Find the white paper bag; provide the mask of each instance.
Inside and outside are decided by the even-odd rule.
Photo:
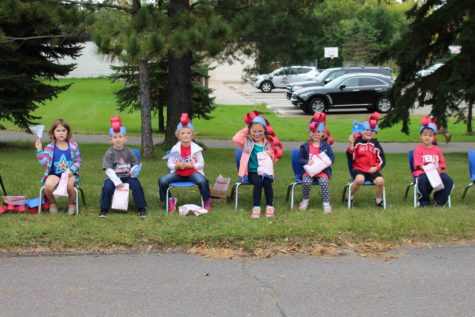
[[[217,178],[215,182],[213,187],[215,191],[227,191],[230,183],[231,178],[226,178],[224,177],[220,174]]]
[[[261,152],[257,153],[258,166],[257,170],[257,174],[263,176],[263,175],[272,176],[272,178],[274,174],[273,167],[273,163],[271,157],[265,152]]]
[[[423,166],[423,169],[426,174],[431,185],[433,187],[434,191],[438,191],[443,189],[445,188],[441,178],[438,172],[436,165],[432,163]]]
[[[122,188],[117,188],[115,189],[112,201],[111,209],[127,211],[128,207],[129,193],[129,184],[124,182]]]
[[[61,177],[58,185],[56,189],[53,193],[54,196],[68,196],[67,188],[69,176],[69,171],[68,171],[61,173]]]
[[[200,206],[193,204],[184,204],[186,205],[179,206],[178,211],[179,209],[179,213],[181,216],[185,216],[192,213],[198,216],[209,213],[208,212],[208,210],[203,208]]]
[[[325,151],[317,155],[312,155],[310,160],[314,161],[312,165],[307,165],[309,164],[303,166],[305,171],[308,175],[312,177],[317,174],[321,172],[332,164],[331,160]]]

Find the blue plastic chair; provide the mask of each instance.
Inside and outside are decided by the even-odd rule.
[[[246,176],[242,179],[238,178],[238,180],[232,188],[231,195],[231,200],[235,195],[235,210],[237,210],[238,206],[239,187],[243,185],[253,185],[251,184],[250,184],[247,178],[247,176]],[[238,172],[240,167],[240,162],[242,154],[242,149],[236,149],[235,152],[235,161]]]
[[[348,168],[350,175],[349,181],[345,186],[342,193],[342,202],[344,202],[345,197],[345,193],[347,190],[347,206],[350,210],[352,206],[351,201],[352,201],[351,196],[351,186],[352,186],[354,182],[354,178],[352,176],[353,167],[352,163],[352,159],[351,157],[347,157],[347,162]],[[387,205],[386,198],[385,185],[383,188],[383,208],[386,209]],[[365,180],[364,184],[362,185],[369,186],[373,186],[375,185],[373,181],[369,180]]]
[[[413,207],[417,209],[418,203],[418,182],[417,178],[412,176],[414,171],[414,163],[413,150],[409,150],[411,151],[408,151],[408,160],[412,178],[412,182],[406,187],[405,194],[404,198],[406,199],[408,195],[408,192],[411,186],[414,186],[413,197]],[[447,203],[448,208],[451,208],[451,195],[449,195]],[[453,192],[453,190],[455,186],[455,184],[452,189]]]
[[[302,176],[304,171],[302,166],[299,162],[299,149],[292,149],[291,154],[291,162],[294,175],[294,182],[290,183],[287,189],[286,200],[287,202],[289,199],[289,195],[290,197],[290,207],[292,210],[294,205],[294,201],[295,187],[298,185],[302,185],[303,183]],[[311,184],[314,185],[319,186],[318,182],[315,181]]]
[[[462,196],[462,200],[464,199],[469,188],[474,185],[475,177],[475,150],[469,150],[468,153],[468,158],[469,170],[471,182],[465,188]]]
[[[169,184],[169,185],[166,192],[166,200],[165,213],[168,214],[168,205],[170,193],[170,190],[173,188],[178,188],[193,187],[197,187],[199,186],[192,182],[173,182]],[[200,195],[201,199],[201,204],[204,209],[204,202],[202,197]],[[167,151],[167,156],[168,156],[170,151]]]

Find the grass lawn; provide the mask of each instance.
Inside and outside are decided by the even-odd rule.
[[[266,245],[305,247],[309,245],[332,245],[343,248],[356,244],[380,243],[390,245],[404,244],[408,241],[441,243],[475,239],[475,233],[475,192],[470,191],[465,201],[460,200],[462,190],[469,180],[466,154],[447,154],[448,174],[452,176],[457,186],[452,196],[453,209],[412,209],[411,194],[407,201],[403,200],[404,190],[410,179],[406,154],[387,154],[388,163],[383,172],[387,183],[388,211],[373,208],[374,190],[370,187],[364,187],[356,198],[355,208],[349,211],[340,203],[341,192],[347,180],[346,159],[343,154],[338,154],[331,183],[331,196],[334,212],[328,215],[322,213],[319,187],[313,187],[311,194],[311,209],[305,213],[290,210],[284,196],[292,174],[288,151],[276,167],[277,177],[274,188],[277,217],[271,220],[267,219],[254,220],[249,217],[252,195],[250,186],[242,187],[238,212],[234,210],[233,204],[214,204],[212,213],[198,218],[194,216],[182,217],[177,214],[166,216],[162,214],[163,207],[158,201],[157,179],[167,172],[165,162],[159,160],[164,151],[157,153],[155,159],[144,159],[144,168],[140,176],[149,206],[149,216],[143,221],[136,216],[132,205],[128,213],[112,212],[107,219],[98,219],[98,207],[101,188],[104,178],[101,168],[101,159],[108,146],[87,144],[80,147],[83,160],[81,169],[82,185],[85,191],[88,205],[80,207],[80,215],[76,217],[67,216],[64,211],[58,215],[53,216],[47,213],[41,215],[5,214],[0,216],[0,250],[9,251],[21,249],[62,251],[66,250],[85,251],[99,251],[115,249],[140,249],[184,246],[233,247],[251,252]],[[9,195],[25,195],[30,198],[38,194],[42,169],[36,161],[32,144],[0,143],[0,171]],[[220,173],[235,178],[234,150],[211,149],[205,152],[206,165],[205,170],[212,184]],[[181,189],[174,192],[180,203],[199,203],[199,191]],[[66,208],[66,202],[63,198],[59,203],[60,208]],[[301,191],[299,187],[295,201],[301,200]]]
[[[113,92],[120,88],[120,83],[112,83],[107,79],[68,79],[60,80],[60,84],[73,83],[70,89],[62,94],[56,99],[39,108],[34,115],[43,117],[40,122],[48,127],[56,118],[62,118],[68,121],[76,133],[95,134],[106,134],[110,126],[109,119],[111,115],[117,114],[115,99]],[[257,110],[263,113],[270,121],[280,140],[285,141],[303,141],[306,137],[307,124],[310,117],[279,117],[268,111],[263,105],[249,106],[227,106],[217,105],[211,120],[194,120],[200,139],[230,139],[243,125],[242,118],[244,114],[252,110]],[[355,115],[329,115],[327,124],[333,137],[336,141],[345,142],[351,131],[352,120],[365,121],[370,114],[357,114]],[[420,125],[420,116],[413,116],[410,134],[406,135],[400,132],[401,125],[379,131],[378,139],[384,142],[419,142],[418,129]],[[120,113],[121,117],[130,135],[140,135],[140,112]],[[456,142],[468,142],[475,141],[475,136],[465,135],[465,124],[454,124],[452,119],[448,129],[453,136],[452,140]],[[153,130],[157,130],[158,125],[156,115],[152,121]],[[17,129],[11,123],[1,122],[10,130]]]

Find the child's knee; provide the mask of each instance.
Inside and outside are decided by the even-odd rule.
[[[364,183],[365,179],[366,178],[362,175],[360,174],[356,176],[355,179],[355,183],[359,185],[362,185]]]
[[[382,177],[377,177],[374,181],[375,185],[380,187],[384,186],[384,178]]]

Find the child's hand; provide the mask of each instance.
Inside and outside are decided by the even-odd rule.
[[[117,185],[116,188],[117,189],[122,189],[124,186],[122,182],[121,184]]]
[[[377,173],[377,167],[374,167],[374,166],[370,168],[368,172],[371,174],[375,173],[376,171]]]
[[[351,134],[348,139],[349,142],[351,146],[354,144],[355,139],[353,134]]]
[[[307,165],[311,166],[314,162],[313,160],[309,160]]]
[[[38,138],[35,143],[35,148],[36,146],[37,151],[41,151],[42,150],[42,146],[41,139]]]
[[[73,172],[70,170],[68,170],[69,174],[69,176],[73,176]]]
[[[266,151],[265,151],[267,155],[272,156],[273,155],[273,151],[272,150],[268,150]]]
[[[184,164],[186,163],[182,162],[178,162],[178,164],[177,162],[175,166],[176,168],[177,169],[184,169]]]

